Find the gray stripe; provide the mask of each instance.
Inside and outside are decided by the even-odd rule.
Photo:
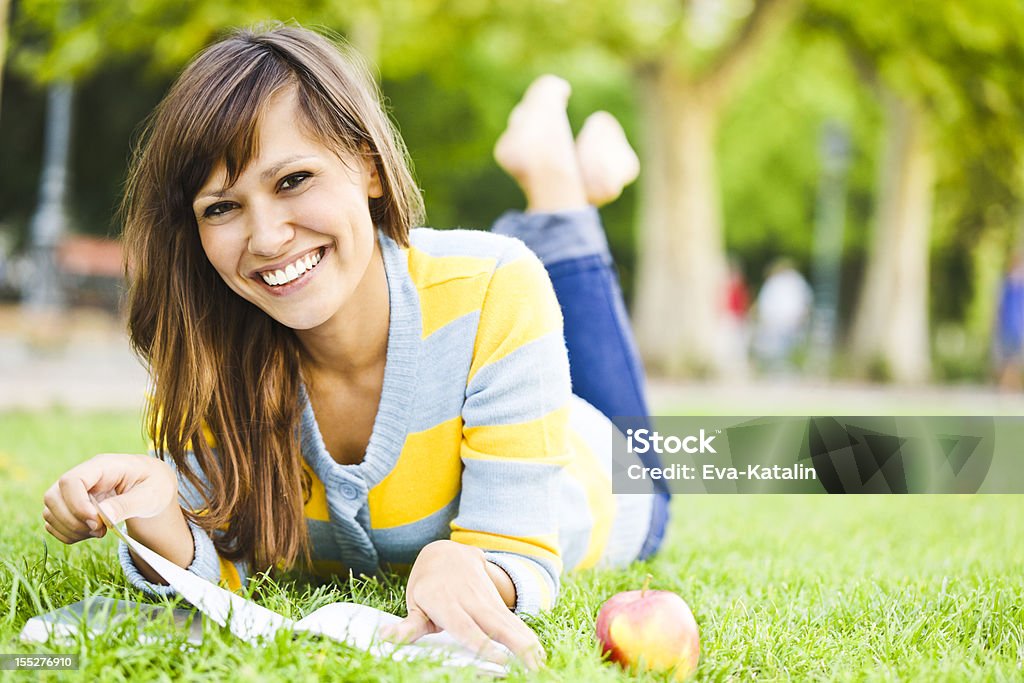
[[[465,459],[464,466],[459,515],[454,522],[463,528],[513,536],[534,536],[556,532],[560,466],[526,461],[508,461]]]
[[[416,382],[420,389],[420,395],[430,399],[415,402],[408,426],[408,432],[417,432],[425,430],[457,417],[461,414],[465,397],[465,389],[473,352],[473,345],[479,320],[479,311],[475,311],[453,321],[422,341],[421,351],[422,355]]]
[[[571,384],[568,359],[562,334],[560,329],[525,344],[499,360],[482,368],[473,378],[467,390],[467,399],[463,414],[466,426],[489,426],[515,424],[534,420],[566,405],[571,396]]]

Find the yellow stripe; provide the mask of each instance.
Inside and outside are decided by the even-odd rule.
[[[317,576],[321,577],[344,576],[348,576],[348,569],[342,562],[332,560],[314,559],[311,564],[311,573]]]
[[[548,579],[535,564],[528,561],[517,561],[521,566],[525,567],[528,572],[533,575],[535,581],[539,587],[540,591],[540,605],[541,609],[550,609],[553,603],[550,589],[548,583]]]
[[[218,448],[218,442],[208,424],[204,420],[201,424],[201,434],[208,445],[212,448]],[[147,438],[147,445],[149,450],[156,452],[155,443],[151,438]],[[163,410],[158,412],[157,421],[157,425],[162,427],[163,417]],[[191,450],[195,450],[190,439],[186,444],[186,449]],[[147,397],[151,403],[152,396]]]
[[[557,534],[527,537],[514,537],[491,533],[468,530],[452,524],[451,540],[486,550],[510,552],[538,558],[554,563],[557,571],[561,571],[562,564],[559,554]]]
[[[573,570],[580,570],[595,566],[606,549],[616,511],[616,503],[612,490],[611,480],[606,476],[596,456],[583,438],[573,430],[569,432],[569,445],[572,457],[566,468],[566,473],[582,485],[586,494],[588,507],[592,521],[586,552]]]
[[[210,427],[204,421],[202,424],[202,435],[207,444],[212,448],[218,448],[218,443]],[[190,441],[189,448],[192,448]]]
[[[471,380],[480,369],[499,360],[528,343],[538,339],[551,332],[560,330],[562,323],[561,312],[546,271],[536,258],[524,257],[511,262],[497,269],[491,281],[487,297],[498,304],[484,310],[478,329],[469,376]]]
[[[479,459],[504,460],[513,459],[534,462],[547,462],[558,464],[566,462],[566,444],[569,410],[567,406],[552,411],[546,415],[528,422],[504,425],[491,425],[467,427],[463,430],[466,443],[462,453],[465,457]]]
[[[226,586],[228,590],[237,591],[242,588],[241,579],[236,566],[229,560],[218,556],[220,567],[220,582]]]
[[[380,483],[369,491],[368,500],[372,528],[380,529],[401,526],[421,520],[445,507],[457,496],[460,490],[462,467],[460,449],[462,438],[462,417],[456,417],[426,430],[408,435],[394,468]]]
[[[330,518],[326,496],[325,486],[304,460],[302,464],[304,471],[310,476],[311,482],[310,497],[304,506],[304,514],[306,518],[320,521],[329,522]]]
[[[422,321],[422,335],[424,339],[451,322],[480,309],[489,283],[495,259],[457,256],[433,257],[411,246],[409,256],[410,275],[418,290]]]
[[[474,278],[482,275],[490,277],[497,259],[494,257],[487,257],[456,255],[434,256],[414,246],[410,246],[407,255],[407,263],[410,277],[419,289],[463,278]]]

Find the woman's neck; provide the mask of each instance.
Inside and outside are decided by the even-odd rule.
[[[347,303],[330,319],[316,328],[296,332],[308,360],[308,369],[317,375],[333,377],[339,379],[355,379],[369,371],[378,370],[386,359],[390,318],[390,301],[387,278],[379,245],[375,242],[374,251],[363,277]]]

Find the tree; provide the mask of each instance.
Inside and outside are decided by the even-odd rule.
[[[6,62],[9,8],[9,0],[0,0],[0,97],[2,97],[4,68]]]
[[[876,209],[869,257],[849,341],[851,356],[863,372],[872,368],[897,381],[920,382],[930,377],[929,304],[929,262],[936,186],[945,162],[954,168],[945,172],[954,184],[973,185],[968,169],[987,177],[990,185],[1003,186],[1017,179],[1022,157],[1020,137],[1024,100],[1019,94],[1019,82],[1024,73],[1023,41],[1024,7],[1014,0],[983,3],[944,3],[926,8],[915,3],[888,3],[878,0],[850,3],[833,0],[813,0],[807,16],[808,22],[837,36],[845,44],[865,83],[876,91],[885,119],[879,170]],[[1020,189],[1004,194],[1004,200],[1019,202]]]
[[[644,168],[639,185],[637,281],[634,314],[639,345],[648,365],[670,374],[713,373],[719,369],[720,315],[725,270],[720,199],[716,170],[715,141],[723,110],[762,48],[789,24],[799,0],[697,0],[595,1],[583,4],[523,0],[492,18],[491,26],[512,25],[531,38],[525,48],[534,55],[552,55],[586,46],[599,46],[629,66],[637,85],[638,127],[642,132],[641,159]],[[523,59],[523,51],[512,50],[510,58]]]

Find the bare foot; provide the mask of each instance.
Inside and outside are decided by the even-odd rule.
[[[604,111],[597,111],[587,118],[576,140],[576,151],[588,202],[596,207],[610,203],[619,197],[623,189],[638,177],[640,169],[639,159],[630,145],[620,124],[614,116]]]
[[[544,75],[534,81],[509,116],[508,126],[496,143],[493,155],[500,167],[516,179],[527,198],[527,211],[544,212],[581,208],[587,205],[585,190],[577,159],[577,153],[566,111],[571,86],[564,79],[551,75]]]

